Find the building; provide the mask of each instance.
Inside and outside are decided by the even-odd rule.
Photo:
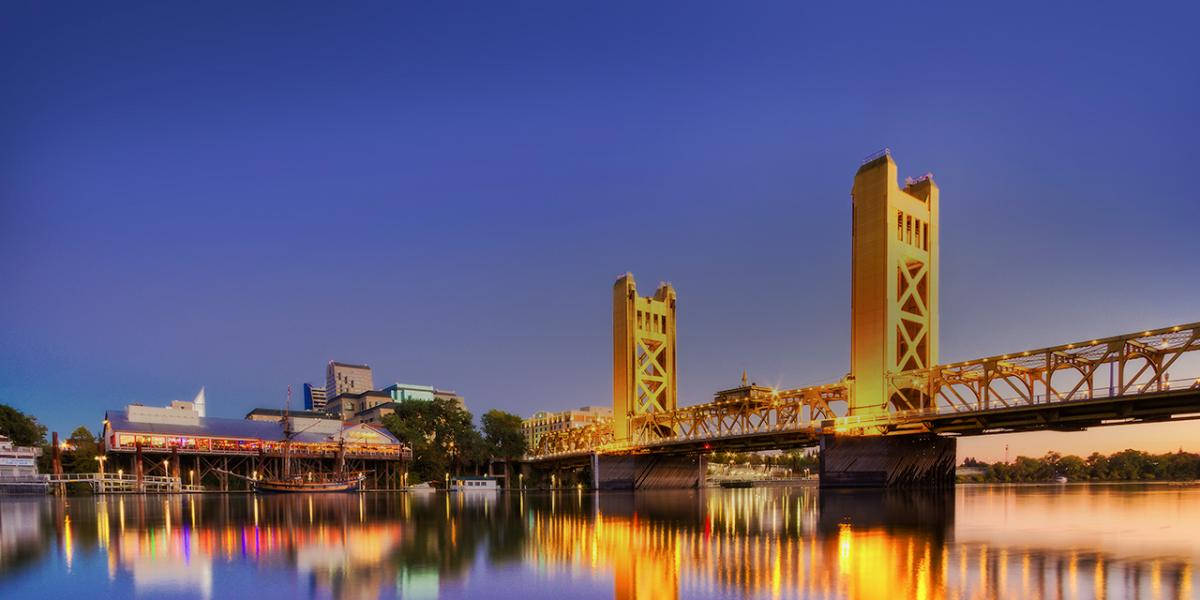
[[[343,424],[341,420],[325,412],[307,411],[290,411],[289,416],[292,422],[293,431],[315,432],[333,434],[340,430]],[[284,411],[279,409],[255,408],[244,417],[249,420],[280,423],[282,420]]]
[[[327,400],[326,388],[322,387],[316,387],[310,383],[303,384],[304,406],[306,410],[313,411],[324,411]]]
[[[355,420],[356,415],[382,404],[393,402],[392,397],[387,393],[380,391],[368,390],[356,393],[342,393],[332,398],[327,402],[325,412],[344,421]]]
[[[463,397],[452,390],[435,390],[434,397],[438,399],[450,401],[456,404],[459,409],[466,411],[465,401]]]
[[[435,387],[400,383],[398,382],[381,389],[381,391],[389,394],[394,401],[399,402],[409,400],[433,401],[436,392]]]
[[[441,390],[431,386],[396,383],[382,389],[382,391],[388,393],[395,403],[410,400],[430,401],[437,399],[453,402],[461,410],[466,410],[464,398],[452,390]]]
[[[45,478],[38,474],[37,459],[42,453],[42,449],[38,447],[23,447],[17,446],[6,436],[0,435],[0,490],[9,491],[45,491]],[[29,486],[28,490],[18,489]]]
[[[530,449],[535,448],[541,437],[548,433],[564,431],[574,428],[581,428],[589,425],[612,420],[613,415],[612,408],[607,406],[584,406],[578,409],[556,412],[550,412],[544,411],[536,413],[529,419],[523,421],[522,427]]]
[[[382,425],[384,418],[395,413],[397,407],[399,406],[399,402],[389,401],[371,406],[355,414],[351,420],[356,423]]]
[[[329,361],[327,368],[325,393],[327,398],[332,398],[342,394],[354,394],[374,390],[374,387],[371,368],[366,365],[358,365]]]
[[[192,402],[172,402],[170,406],[161,408],[131,405],[122,410],[106,411],[101,432],[110,471],[179,477],[185,482],[226,490],[243,486],[246,478],[280,476],[286,434],[278,412],[267,409],[252,411],[245,419],[200,417]],[[400,487],[405,463],[411,458],[411,450],[384,429],[372,425],[344,423],[339,420],[300,413],[307,422],[297,418],[288,452],[295,470],[328,471],[335,469],[340,456],[345,462],[345,468],[367,473],[369,487],[381,489]]]

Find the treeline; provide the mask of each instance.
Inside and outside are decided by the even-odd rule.
[[[436,398],[432,401],[408,400],[399,403],[394,414],[386,416],[382,423],[391,433],[413,449],[413,461],[410,467],[410,483],[425,481],[444,481],[445,475],[482,474],[492,460],[509,462],[525,455],[527,443],[521,428],[522,420],[519,416],[499,410],[490,410],[482,416],[479,430],[474,425],[471,413],[462,409],[453,401]]]
[[[1085,458],[1051,452],[1040,458],[1020,456],[1010,463],[998,462],[989,464],[972,458],[965,459],[961,466],[982,469],[982,474],[960,476],[960,482],[1040,482],[1051,481],[1060,476],[1065,477],[1070,481],[1190,481],[1200,479],[1200,454],[1185,452],[1154,454],[1130,449],[1107,455],[1093,453]]]
[[[709,456],[709,463],[714,464],[742,465],[776,467],[786,468],[797,474],[802,473],[807,469],[814,473],[818,467],[818,455],[798,451],[791,451],[777,454],[771,453],[758,453],[716,452]]]

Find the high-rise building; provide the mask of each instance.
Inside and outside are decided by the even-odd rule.
[[[316,387],[312,384],[306,382],[303,386],[304,400],[304,406],[306,410],[313,411],[320,411],[324,410],[327,400],[326,389],[322,387]]]
[[[374,390],[371,367],[364,365],[357,365],[330,361],[327,366],[325,394],[328,399],[343,394],[356,394],[368,391]]]

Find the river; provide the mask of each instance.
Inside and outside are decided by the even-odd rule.
[[[952,492],[823,492],[811,487],[612,493],[377,493],[313,496],[195,495],[44,498],[0,497],[0,598],[466,598],[562,599],[567,598],[1049,598],[1196,598],[1200,593],[1200,486],[1161,484],[1123,485],[1073,484],[1037,486],[960,486]]]

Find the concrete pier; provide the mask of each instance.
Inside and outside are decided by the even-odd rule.
[[[820,441],[820,484],[822,488],[942,487],[955,485],[956,440],[929,434],[888,436],[852,436],[822,435]]]
[[[704,486],[707,464],[704,455],[610,455],[592,454],[592,462],[593,488],[599,490],[685,489],[698,488]]]

